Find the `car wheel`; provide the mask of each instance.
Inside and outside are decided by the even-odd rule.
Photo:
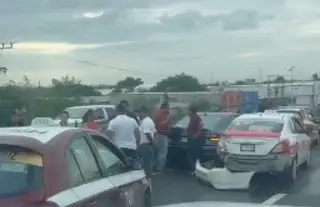
[[[297,163],[296,158],[293,158],[291,162],[291,164],[288,168],[287,167],[284,171],[283,177],[286,182],[291,184],[292,183],[295,181],[297,174]]]
[[[306,161],[300,166],[304,169],[307,169],[309,166],[311,162],[311,153],[309,150],[308,155]]]

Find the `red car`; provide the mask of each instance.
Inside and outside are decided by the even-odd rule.
[[[0,207],[103,207],[107,206],[120,207],[140,207],[144,206],[149,207],[151,204],[151,185],[144,172],[139,168],[131,166],[122,152],[116,147],[100,132],[78,128],[54,127],[16,127],[12,128],[0,128]]]

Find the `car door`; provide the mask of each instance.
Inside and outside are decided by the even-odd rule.
[[[103,174],[101,167],[97,158],[93,152],[92,149],[88,143],[88,136],[84,135],[79,135],[73,138],[70,144],[68,151],[68,162],[69,174],[70,186],[73,193],[77,196],[78,200],[73,206],[80,207],[91,207],[114,206],[120,206],[119,203],[121,203],[120,193],[118,189],[114,187],[110,181],[102,176]]]
[[[297,143],[298,157],[298,165],[299,165],[304,162],[307,158],[308,154],[308,146],[310,143],[310,137],[306,134],[304,129],[299,120],[295,118],[293,118],[292,121],[293,121],[294,129],[294,134],[296,138]]]
[[[94,134],[90,134],[99,155],[103,163],[105,170],[105,177],[109,177],[108,178],[112,184],[119,188],[124,204],[128,207],[139,207],[144,206],[146,197],[147,196],[151,195],[151,188],[148,188],[150,183],[146,178],[144,172],[140,170],[135,171],[128,167],[126,159],[123,153],[112,144],[104,137],[100,135]]]

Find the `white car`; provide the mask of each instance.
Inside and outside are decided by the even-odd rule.
[[[69,107],[64,110],[65,111],[69,113],[68,125],[71,126],[81,126],[82,122],[82,118],[86,112],[90,109],[94,110],[95,120],[98,124],[103,124],[107,122],[108,120],[114,116],[115,116],[115,106],[113,105],[86,105],[84,106],[75,106]],[[56,120],[57,123],[60,120]]]
[[[237,117],[228,128],[224,137],[220,139],[219,143],[218,152],[223,158],[225,161],[225,167],[232,172],[262,172],[281,173],[284,177],[286,179],[291,182],[295,180],[297,171],[297,167],[302,165],[306,168],[309,164],[311,159],[310,146],[310,138],[308,137],[298,119],[292,115],[288,114],[268,114],[260,113],[258,114],[247,114]]]
[[[311,111],[303,108],[285,107],[287,108],[283,108],[272,110],[265,110],[264,114],[265,113],[275,113],[292,114],[298,118],[298,120],[300,120],[303,125],[304,129],[307,131],[310,138],[312,142],[312,144],[318,144],[320,141],[320,127],[318,123],[315,123],[316,120],[314,116]]]

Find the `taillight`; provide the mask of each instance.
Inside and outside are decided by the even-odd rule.
[[[270,152],[270,153],[275,154],[290,154],[290,144],[289,140],[284,140],[282,141],[273,148]]]
[[[229,139],[231,138],[225,135],[222,135],[219,139],[217,147],[217,153],[219,156],[223,156],[227,154],[228,152],[227,147],[227,143],[228,139]]]

